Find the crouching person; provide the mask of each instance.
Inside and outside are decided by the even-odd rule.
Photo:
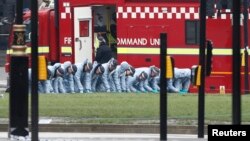
[[[73,77],[77,70],[77,69],[76,65],[71,64],[71,62],[69,61],[67,61],[62,64],[62,68],[64,71],[65,72],[63,78],[63,82],[64,88],[66,93],[75,93],[74,90],[74,81]]]
[[[157,83],[159,82],[157,82],[157,78],[160,74],[160,69],[154,66],[152,66],[148,67],[136,68],[136,71],[141,72],[141,71],[145,71],[147,73],[148,77],[143,83],[143,86],[145,90],[149,92],[158,93],[160,89],[160,88]]]
[[[111,80],[112,82],[111,78],[112,80],[111,76],[115,71],[118,63],[116,59],[113,58],[111,59],[106,63],[102,64],[104,68],[104,72],[101,78],[101,82],[99,84],[99,91],[107,92],[111,92],[111,89],[110,83],[112,83]],[[112,92],[115,92],[115,87],[113,90],[112,88]]]
[[[77,68],[77,70],[73,78],[74,78],[74,80],[75,92],[80,93],[78,92],[83,93],[84,91],[86,92],[90,92],[91,90],[91,80],[90,73],[93,67],[92,63],[87,60],[89,59],[86,59],[83,63],[79,63],[75,64]]]
[[[127,90],[126,91],[127,85],[127,77],[129,76],[133,76],[134,72],[135,74],[135,69],[129,64],[125,61],[124,60],[121,64],[116,67],[115,71],[112,72],[110,76],[111,76],[111,81],[110,83],[111,89],[116,91],[117,92],[126,92]]]
[[[144,71],[139,72],[135,71],[135,73],[133,77],[132,76],[128,77],[128,83],[127,81],[128,85],[126,86],[128,86],[127,91],[130,92],[146,92],[143,86],[143,83],[148,77],[147,73]]]
[[[47,80],[40,80],[38,83],[38,91],[42,93],[54,93],[54,90],[52,86],[52,82],[54,74],[55,68],[52,66],[47,66]]]
[[[103,68],[102,64],[99,64],[95,61],[93,64],[93,68],[90,73],[90,80],[92,80],[87,82],[91,84],[87,84],[87,85],[91,85],[91,91],[86,90],[88,91],[86,91],[87,93],[96,92],[97,86],[98,86],[98,82],[100,82],[100,80],[104,72],[104,66]]]
[[[64,71],[61,67],[61,64],[59,63],[57,63],[53,65],[54,69],[54,75],[52,77],[52,81],[51,79],[53,89],[54,91],[54,93],[65,93],[65,90],[63,84],[63,77],[65,72]]]
[[[179,90],[180,93],[187,93],[189,89],[191,82],[191,69],[187,68],[179,69],[181,68],[174,68],[174,76],[173,83],[175,88]]]

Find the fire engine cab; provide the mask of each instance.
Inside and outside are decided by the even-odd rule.
[[[167,45],[168,55],[174,57],[175,67],[182,68],[189,68],[199,63],[199,39],[200,19],[199,14],[200,0],[106,0],[59,0],[49,1],[47,0],[39,10],[39,53],[45,55],[50,63],[69,61],[75,63],[80,62],[87,58],[90,60],[94,60],[96,48],[98,47],[98,36],[103,36],[113,51],[119,62],[126,61],[135,67],[138,67],[154,65],[159,66],[160,42],[160,33],[168,33]],[[206,37],[213,42],[213,66],[211,76],[206,78],[206,92],[211,92],[218,93],[220,88],[225,88],[227,92],[231,92],[232,84],[232,20],[231,3],[226,0],[214,0],[207,3],[207,12]],[[30,27],[30,11],[24,13],[24,22],[27,26],[26,34],[27,44],[29,47]],[[190,90],[195,91],[198,89],[192,86]],[[6,66],[8,69],[9,61],[8,55]],[[30,47],[25,51],[30,54]],[[6,54],[11,55],[11,48]],[[244,73],[242,68],[242,79]],[[241,80],[243,85],[244,79]]]

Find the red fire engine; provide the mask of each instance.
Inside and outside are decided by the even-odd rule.
[[[55,6],[39,9],[39,53],[45,55],[51,63],[57,62],[72,61],[73,63],[80,62],[85,58],[93,60],[95,54],[95,50],[98,45],[97,38],[98,35],[103,35],[116,54],[119,62],[126,60],[135,67],[149,66],[154,65],[159,66],[160,41],[159,35],[164,32],[168,34],[168,54],[174,58],[175,62],[175,67],[182,68],[188,68],[199,63],[199,12],[200,0],[106,0],[55,0],[54,4],[52,0],[50,3]],[[213,42],[214,47],[213,52],[213,67],[211,76],[206,78],[206,92],[213,92],[218,93],[220,89],[226,89],[226,92],[231,92],[232,84],[232,15],[229,3],[218,3],[212,5],[212,15],[207,16],[206,37]],[[30,13],[26,12],[24,16],[24,23],[27,24],[27,42],[29,42]],[[193,85],[190,90],[197,90]],[[8,55],[11,54],[11,50],[7,50]],[[25,52],[30,53],[30,48]],[[242,79],[244,73],[242,68]],[[8,67],[8,57],[6,67]]]

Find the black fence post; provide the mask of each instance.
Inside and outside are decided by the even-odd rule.
[[[167,34],[165,33],[161,33],[160,36],[160,66],[161,70],[160,79],[160,140],[163,141],[167,140],[167,102],[166,79],[166,59],[167,49],[166,51],[167,45]]]
[[[244,0],[243,3],[244,11],[243,9],[244,21],[244,50],[245,48],[244,53],[245,57],[243,58],[245,58],[244,62],[245,60],[244,73],[244,81],[245,89],[244,93],[247,94],[249,93],[249,77],[248,70],[249,72],[248,65],[249,67],[248,62],[248,17],[249,19],[248,12],[249,2],[248,0]]]
[[[32,141],[38,141],[39,137],[38,136],[38,117],[39,111],[38,104],[39,100],[38,93],[38,4],[37,0],[31,0],[31,33],[32,31],[31,38],[32,54],[31,58],[32,62],[32,81],[31,100],[31,115],[32,113],[31,121],[32,137]]]
[[[198,138],[204,138],[204,122],[205,104],[205,57],[206,39],[206,0],[201,0],[200,3],[200,41],[199,58],[199,63],[201,67],[201,83],[199,87],[198,105]]]
[[[240,47],[241,45],[240,40],[241,42],[240,33],[240,5],[241,1],[237,0],[233,0],[233,29],[232,36],[233,56],[232,61],[233,65],[232,66],[233,73],[232,84],[233,82],[232,88],[233,92],[232,97],[232,120],[232,124],[237,125],[239,125],[241,122],[241,94],[240,90],[241,86],[240,80],[241,76],[240,72],[241,66],[241,62]]]
[[[245,94],[249,94],[250,93],[249,86],[249,72],[248,74],[249,70],[248,68],[249,66],[248,62],[249,56],[248,58],[249,54],[248,51],[248,47],[244,49],[244,53],[245,57],[244,56],[245,60],[244,72],[244,76],[245,80],[244,78],[245,82],[244,80],[245,86]]]

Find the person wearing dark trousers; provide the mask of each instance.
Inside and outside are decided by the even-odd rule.
[[[107,45],[105,39],[103,37],[99,37],[100,44],[98,49],[97,47],[96,57],[95,55],[95,61],[96,61],[101,64],[106,63],[113,57],[111,48]]]

